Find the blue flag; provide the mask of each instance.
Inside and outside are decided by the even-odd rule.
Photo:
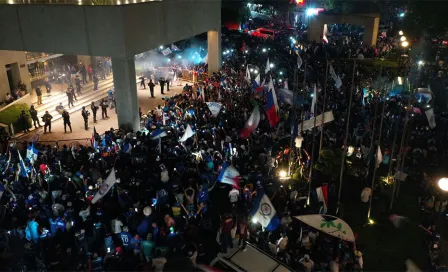
[[[28,175],[25,164],[23,160],[19,151],[16,152],[18,152],[20,167],[20,175],[24,177],[27,177],[28,179]]]

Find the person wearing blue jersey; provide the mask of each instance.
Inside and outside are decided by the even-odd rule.
[[[125,249],[129,250],[130,248],[130,242],[133,237],[132,236],[129,232],[127,226],[125,226],[124,225],[123,230],[119,235],[120,238]]]

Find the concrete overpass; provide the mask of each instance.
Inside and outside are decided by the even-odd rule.
[[[70,4],[66,5],[48,4],[23,4],[0,5],[0,50],[58,53],[62,54],[98,56],[111,56],[112,60],[119,125],[129,125],[135,130],[139,129],[139,121],[134,55],[199,34],[208,32],[208,54],[209,72],[219,71],[221,64],[221,0],[164,0],[120,5],[94,5],[90,2],[83,5]]]

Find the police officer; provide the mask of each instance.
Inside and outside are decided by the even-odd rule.
[[[42,119],[44,123],[44,134],[45,134],[47,130],[47,126],[49,129],[49,133],[51,133],[51,121],[53,117],[50,115],[48,111],[45,111],[45,113],[42,117]]]
[[[148,84],[149,90],[150,88],[151,98],[154,98],[154,89],[155,85],[153,81],[152,80],[151,78]]]
[[[77,101],[77,97],[76,96],[74,87],[71,85],[70,86],[70,90],[74,100]]]
[[[76,75],[75,82],[76,87],[77,91],[77,94],[79,95],[83,94],[81,92],[82,85],[81,87],[81,80],[78,75]]]
[[[34,126],[37,130],[37,127],[36,122],[40,128],[41,127],[40,122],[38,118],[38,114],[34,107],[34,105],[32,105],[29,111],[30,113],[31,119],[33,120]]]
[[[96,117],[97,113],[97,111],[99,108],[99,107],[95,105],[94,101],[92,101],[91,104],[91,108],[93,115],[93,120],[95,124],[97,121]]]
[[[22,127],[25,132],[29,132],[29,129],[28,116],[25,112],[23,109],[19,117],[20,123]]]
[[[165,80],[162,78],[160,78],[159,82],[161,89],[161,94],[165,94],[164,93]]]
[[[86,130],[88,130],[88,118],[90,114],[89,111],[86,110],[84,106],[82,108],[82,116],[84,120],[85,131]]]
[[[71,122],[70,121],[70,117],[69,113],[65,110],[63,110],[62,115],[63,120],[64,124],[64,133],[66,133],[66,127],[68,126],[70,128],[70,132],[72,132]]]
[[[108,104],[106,99],[103,99],[100,105],[101,106],[102,114],[102,119],[108,118],[107,111]]]
[[[94,89],[92,90],[96,91],[98,90],[98,86],[99,80],[96,74],[93,75]]]
[[[67,88],[66,94],[68,99],[68,105],[70,109],[70,105],[74,107],[75,106],[73,102],[73,96],[72,92],[70,88]]]

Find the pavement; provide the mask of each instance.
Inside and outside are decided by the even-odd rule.
[[[42,142],[49,141],[49,142],[62,141],[70,142],[77,141],[83,145],[83,141],[87,143],[86,139],[91,139],[94,126],[96,130],[100,134],[111,128],[118,128],[117,114],[115,113],[115,109],[108,108],[108,118],[103,120],[101,117],[101,110],[98,110],[97,115],[97,123],[94,124],[92,114],[89,119],[89,130],[84,130],[84,123],[80,109],[70,113],[73,133],[70,133],[67,127],[67,133],[64,133],[63,120],[59,119],[52,122],[52,133],[48,133],[44,134],[43,126],[40,128],[31,130],[31,132],[17,137],[20,141],[38,141]],[[140,83],[137,83],[137,89],[139,105],[144,114],[158,105],[163,103],[162,97],[171,96],[181,93],[183,88],[187,82],[182,82],[182,86],[170,86],[170,90],[168,93],[165,86],[165,94],[161,95],[160,86],[156,85],[154,93],[155,93],[155,98],[151,98],[148,86],[145,90],[140,88]],[[41,108],[45,107],[45,103],[60,104],[54,100],[61,100],[65,106],[67,102],[66,95],[47,97],[45,97],[45,91],[43,101],[44,105]],[[109,88],[112,77],[105,79],[104,83],[105,87]],[[52,93],[57,93],[54,87]],[[100,83],[100,92],[101,90],[101,81]],[[94,100],[98,98],[95,95]],[[91,100],[86,102],[90,104]],[[89,106],[87,110],[91,111]]]

